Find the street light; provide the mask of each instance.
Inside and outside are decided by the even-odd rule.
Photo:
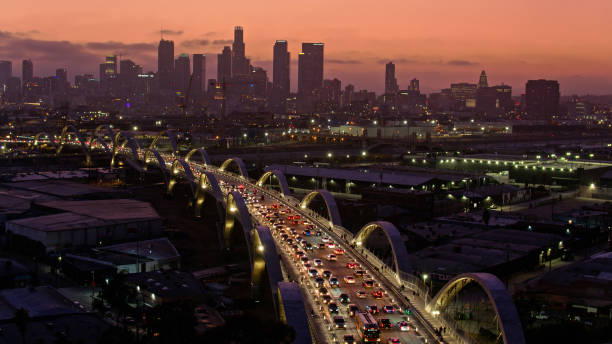
[[[260,244],[258,247],[259,252],[263,252],[264,250],[264,246]]]

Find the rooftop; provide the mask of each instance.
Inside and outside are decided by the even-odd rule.
[[[59,201],[41,202],[36,204],[46,207],[52,208],[107,221],[120,221],[133,220],[156,219],[160,218],[158,214],[155,210],[149,203],[131,199],[108,199],[106,200],[91,200],[69,201]]]
[[[107,194],[116,192],[113,189],[93,186],[85,184],[72,182],[64,180],[28,180],[30,181],[12,182],[1,184],[4,186],[13,189],[18,189],[36,192],[42,194],[54,196],[62,198],[77,197],[82,197],[87,195],[100,194]]]
[[[125,277],[125,281],[130,284],[138,286],[142,289],[157,296],[164,298],[198,297],[203,294],[204,289],[199,280],[194,277],[191,273],[176,270],[166,271],[158,270],[155,271],[130,274]]]
[[[78,314],[84,312],[74,304],[59,293],[53,288],[49,286],[38,286],[40,287],[28,288],[8,289],[0,291],[0,320],[7,320],[12,319],[15,311],[21,308],[27,310],[31,318],[71,314]]]

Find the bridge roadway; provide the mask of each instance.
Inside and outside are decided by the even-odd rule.
[[[341,238],[331,230],[326,220],[319,218],[312,212],[299,206],[299,202],[292,197],[283,197],[277,193],[258,186],[249,180],[212,166],[190,161],[189,165],[196,176],[205,170],[214,173],[220,184],[224,196],[242,184],[249,192],[256,191],[258,195],[265,195],[264,201],[257,203],[250,202],[248,195],[245,199],[255,225],[265,225],[271,229],[279,255],[282,259],[284,274],[300,284],[310,322],[316,329],[313,338],[319,342],[343,342],[344,334],[352,334],[357,341],[359,336],[354,318],[348,315],[347,304],[341,303],[338,298],[342,292],[348,294],[352,303],[357,305],[361,311],[365,311],[367,306],[376,305],[381,314],[375,315],[376,320],[386,318],[391,321],[393,328],[381,330],[381,342],[385,343],[391,338],[399,338],[401,342],[411,344],[436,342],[431,325],[423,322],[424,318],[417,319],[418,316],[407,316],[402,312],[407,308],[416,311],[397,291],[387,280],[387,277],[377,272],[373,266],[351,247],[348,241]],[[315,278],[309,276],[301,259],[297,258],[296,252],[287,241],[282,240],[281,233],[265,216],[274,203],[283,209],[291,209],[291,214],[280,214],[285,217],[283,226],[286,231],[295,230],[297,235],[291,236],[294,240],[299,236],[317,248],[326,238],[342,249],[347,253],[338,255],[338,261],[328,261],[326,256],[335,250],[330,248],[306,250],[300,245],[300,250],[304,252],[310,263],[318,272],[320,277],[326,269],[339,280],[339,288],[332,288],[325,277],[324,286],[339,307],[339,314],[346,322],[346,329],[334,329],[331,321],[337,314],[330,314],[328,307],[319,294],[319,288],[315,286]],[[311,224],[316,226],[311,236],[303,236],[305,224],[293,224],[285,218],[289,215],[299,215]],[[382,307],[386,305],[395,305],[396,311],[392,314],[382,313]],[[401,331],[396,323],[407,320],[409,324],[410,331]],[[169,154],[162,154],[169,171],[174,158]],[[374,288],[364,288],[362,282],[367,279],[372,279],[376,284]],[[372,294],[374,290],[381,290],[385,292],[381,299],[375,299]],[[352,269],[347,268],[347,262],[357,262],[362,268]],[[355,277],[354,270],[367,270],[367,276]],[[344,276],[353,276],[356,283],[345,283]],[[314,259],[321,259],[322,266],[314,266]],[[357,291],[367,292],[364,298],[358,297]],[[313,234],[320,230],[324,235],[318,236]]]

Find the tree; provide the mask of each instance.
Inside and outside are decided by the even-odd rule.
[[[27,326],[30,320],[30,317],[28,311],[23,308],[19,308],[19,309],[15,311],[13,319],[21,335],[22,343],[23,344],[27,343],[26,342],[26,338]]]
[[[487,225],[489,224],[490,216],[490,211],[487,209],[486,208],[483,212],[482,217],[483,222]]]

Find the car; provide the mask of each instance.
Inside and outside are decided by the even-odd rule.
[[[359,307],[355,304],[349,304],[347,307],[347,312],[350,316],[354,316],[355,314],[359,312]]]
[[[307,250],[312,251],[313,249],[313,245],[310,243],[306,243],[305,248]]]
[[[406,321],[400,321],[397,323],[397,327],[401,330],[399,331],[408,331],[410,330],[409,323]]]
[[[335,254],[337,255],[341,255],[345,253],[345,251],[341,248],[336,248],[334,251]]]
[[[393,327],[392,323],[391,322],[388,318],[381,318],[379,322],[379,327],[382,329],[392,329]]]
[[[368,280],[364,280],[362,283],[363,287],[368,288],[373,288],[374,286],[374,281],[370,279]]]
[[[325,236],[321,238],[322,242],[325,243],[329,242],[330,241],[329,237]]]
[[[293,239],[290,238],[286,240],[287,244],[292,245],[293,243]]]
[[[328,254],[327,256],[327,260],[331,261],[335,261],[337,260],[337,256],[334,254]]]
[[[329,283],[331,287],[335,287],[338,288],[339,286],[339,282],[337,278],[336,277],[332,277],[329,279]]]
[[[322,302],[325,304],[330,303],[332,300],[331,296],[326,294],[321,297],[322,298]]]
[[[322,266],[323,264],[321,259],[314,259],[314,266]]]
[[[349,284],[353,284],[355,283],[355,279],[354,277],[349,275],[350,276],[345,276],[344,279],[345,283]]]
[[[318,287],[322,287],[324,284],[325,279],[321,277],[316,277],[315,280],[315,286]]]
[[[328,295],[328,290],[324,287],[320,287],[318,291],[319,295],[322,296],[324,295]]]
[[[341,302],[339,303],[348,304],[350,302],[350,298],[348,294],[344,293],[340,294],[338,300]]]
[[[330,270],[325,270],[324,269],[323,274],[324,277],[329,279],[330,278],[332,274]]]
[[[303,267],[304,270],[302,271],[306,272],[312,268],[311,264],[309,263],[305,263],[303,266]]]
[[[318,246],[319,249],[324,249],[326,248],[326,244],[324,243],[319,243]]]
[[[306,228],[309,230],[311,230],[315,229],[315,226],[311,224],[306,224]]]
[[[307,236],[311,236],[311,231],[308,229],[307,229],[303,231],[303,235]]]
[[[388,344],[401,344],[401,343],[400,339],[395,337],[391,337],[390,339],[389,337]]]
[[[364,291],[360,290],[356,292],[358,298],[364,299],[362,298],[367,298],[367,294]]]
[[[380,290],[376,290],[372,292],[372,296],[376,299],[382,299],[383,297],[383,291]]]
[[[352,335],[346,334],[348,335],[344,335],[343,340],[343,344],[355,344],[356,342],[354,336]]]
[[[306,264],[310,262],[310,259],[308,257],[304,256],[300,258],[300,259],[302,263],[302,264]]]
[[[334,302],[329,302],[328,305],[328,309],[330,314],[337,314],[339,313],[339,309],[338,305]]]
[[[347,266],[348,269],[353,269],[357,268],[358,264],[355,262],[348,262],[346,266]]]
[[[303,239],[301,236],[299,236],[296,238],[296,242],[301,243]]]
[[[315,269],[310,269],[308,272],[311,277],[317,277],[318,275],[318,271]]]
[[[341,328],[345,328],[345,321],[343,317],[341,316],[335,316],[333,320],[334,326],[337,329]]]
[[[385,305],[383,308],[383,312],[388,314],[392,314],[396,311],[395,310],[394,306],[390,305]]]
[[[358,277],[361,277],[365,275],[365,271],[363,270],[355,270],[354,275]]]
[[[316,236],[322,236],[322,232],[321,231],[317,231],[316,234]]]
[[[333,249],[335,248],[335,243],[330,241],[330,242],[327,243],[327,247]]]
[[[366,311],[371,314],[378,314],[379,312],[377,305],[369,305],[367,306],[366,307]]]

